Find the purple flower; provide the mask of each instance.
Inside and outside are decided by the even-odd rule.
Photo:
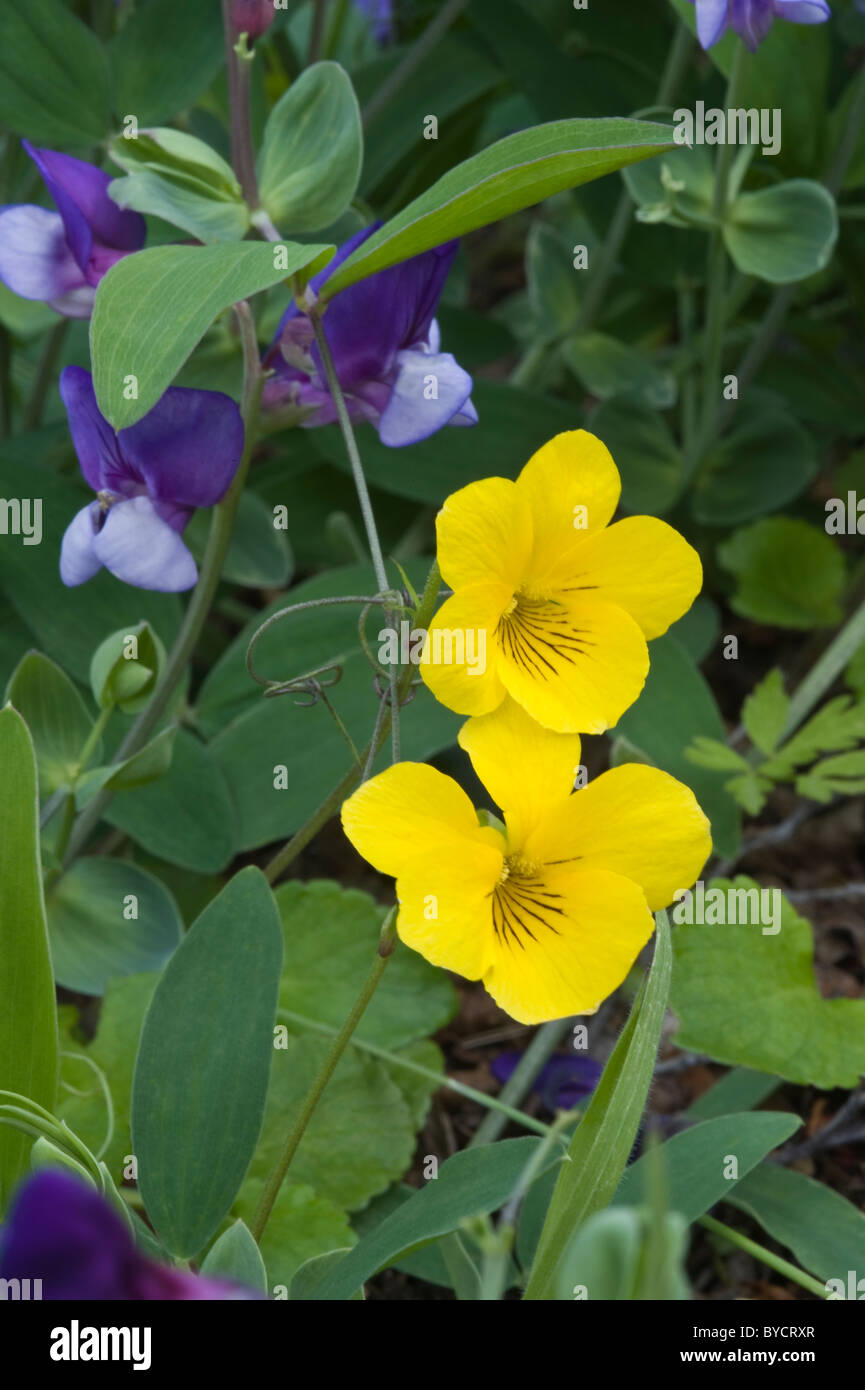
[[[119,209],[106,192],[112,176],[70,155],[34,148],[24,140],[24,148],[36,164],[58,211],[35,205],[11,205],[0,208],[0,279],[14,292],[23,298],[48,302],[57,312],[72,318],[89,318],[97,285],[108,270],[121,258],[144,247],[146,226],[140,214]]]
[[[198,576],[195,561],[180,537],[195,508],[212,506],[224,495],[240,462],[244,440],[243,422],[236,404],[222,393],[180,388],[169,388],[150,412],[135,425],[116,433],[98,410],[90,373],[71,365],[61,373],[60,392],[67,410],[72,438],[85,479],[97,494],[97,500],[82,508],[68,526],[61,545],[60,574],[66,586],[77,586],[92,577],[103,565],[120,580],[140,588],[174,592],[192,588]]]
[[[249,39],[253,41],[267,30],[275,18],[274,0],[232,0],[230,14],[232,26],[236,34],[247,33]]]
[[[162,1266],[138,1252],[126,1224],[99,1193],[77,1178],[57,1170],[44,1169],[26,1181],[19,1190],[3,1231],[0,1252],[0,1278],[40,1280],[43,1300],[227,1300],[252,1299],[261,1296],[240,1287]]]
[[[378,42],[383,43],[391,39],[394,33],[393,0],[354,0],[355,6],[366,15],[370,22],[374,35]]]
[[[450,354],[440,352],[440,336],[434,313],[458,245],[452,242],[373,275],[339,293],[327,307],[322,322],[351,418],[374,423],[385,446],[405,446],[426,438],[447,424],[468,425],[478,421],[470,396],[473,381]],[[274,343],[265,356],[265,366],[275,369],[275,376],[265,384],[263,400],[266,409],[294,408],[304,412],[304,426],[331,424],[337,417],[309,320],[292,304],[282,319]],[[346,242],[328,266],[310,281],[316,293],[343,260],[377,229],[373,225]]]
[[[592,1094],[601,1076],[603,1070],[599,1063],[586,1056],[574,1054],[554,1054],[543,1067],[533,1083],[532,1090],[540,1096],[546,1109],[552,1112],[571,1109]],[[501,1054],[492,1061],[491,1070],[498,1081],[505,1082],[510,1078],[524,1054],[517,1051],[508,1051]]]
[[[742,38],[750,51],[755,52],[766,37],[776,17],[801,24],[816,24],[824,22],[832,16],[827,0],[691,0],[696,4],[698,37],[703,48],[709,50],[730,27]]]

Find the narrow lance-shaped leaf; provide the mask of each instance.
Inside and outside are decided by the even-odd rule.
[[[54,988],[45,917],[39,849],[37,777],[33,744],[23,718],[9,705],[0,712],[0,906],[0,1089],[20,1093],[50,1111],[55,1106],[58,1074],[58,1043]],[[10,1127],[0,1124],[0,1209],[6,1205],[13,1188],[27,1168],[31,1139]]]
[[[359,247],[326,283],[326,298],[378,271],[539,202],[562,190],[576,187],[629,165],[673,148],[672,128],[655,123],[615,118],[557,121],[511,135],[452,169]]]
[[[526,1292],[526,1299],[547,1300],[555,1297],[558,1268],[577,1229],[594,1213],[611,1202],[636,1137],[652,1076],[670,987],[672,952],[670,930],[666,912],[656,914],[655,954],[649,977],[642,988],[589,1107],[574,1136],[553,1193]]]

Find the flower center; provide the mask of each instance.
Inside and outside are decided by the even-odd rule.
[[[540,867],[517,852],[506,857],[498,883],[492,893],[492,915],[494,931],[497,939],[502,945],[517,946],[524,950],[527,937],[536,943],[544,931],[548,930],[557,935],[561,934],[555,919],[563,917],[562,895],[549,890],[542,877]]]
[[[533,679],[547,679],[558,672],[562,662],[573,663],[591,644],[586,639],[586,632],[572,624],[564,607],[554,599],[531,596],[520,590],[512,598],[500,618],[495,632],[503,654]]]

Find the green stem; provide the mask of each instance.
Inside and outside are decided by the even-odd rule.
[[[352,767],[306,822],[269,862],[264,871],[269,882],[275,882],[337,810],[361,779],[357,767]],[[437,562],[433,560],[414,619],[414,626],[426,629],[431,619],[437,602],[440,585],[440,574]],[[371,768],[373,759],[390,731],[390,709],[381,721],[376,734],[360,757],[365,766]],[[399,702],[405,699],[412,681],[413,669],[410,665],[401,675],[398,686]]]
[[[321,54],[323,43],[328,0],[313,0],[313,13],[307,59],[307,67],[318,61]]]
[[[378,89],[362,111],[363,125],[369,125],[387,105],[392,98],[418,69],[467,5],[468,0],[448,0],[421,36]]]
[[[572,1019],[558,1020],[546,1023],[538,1029],[511,1076],[503,1086],[498,1098],[499,1103],[494,1112],[486,1115],[471,1140],[468,1147],[478,1147],[493,1142],[498,1139],[512,1113],[512,1107],[518,1106],[530,1089],[538,1074],[572,1026]]]
[[[85,769],[92,754],[104,731],[110,717],[113,712],[113,706],[109,705],[101,710],[99,716],[95,721],[77,760],[78,774]]]
[[[254,55],[248,49],[242,56],[237,47],[238,40],[230,15],[230,0],[222,0],[222,12],[225,41],[226,65],[229,96],[231,161],[245,200],[251,210],[255,210],[259,204],[254,145],[252,140],[250,98],[250,70]]]
[[[56,366],[70,323],[69,319],[63,319],[50,330],[46,339],[39,362],[35,379],[25,413],[24,426],[26,430],[34,430],[40,426],[49,388],[53,385]]]
[[[256,440],[259,408],[263,381],[254,324],[248,304],[243,301],[234,306],[239,323],[244,352],[243,416],[245,431],[244,448],[238,468],[226,494],[214,509],[209,536],[198,580],[154,695],[140,715],[115,754],[114,763],[122,762],[144,746],[166,709],[193,655],[216,593]],[[65,864],[80,853],[111,799],[111,793],[105,791],[95,796],[78,818],[71,836]]]
[[[260,1242],[285,1177],[317,1105],[371,999],[383,975],[395,944],[395,930],[393,923],[396,913],[395,907],[388,915],[383,926],[377,955],[352,1009],[339,1032],[335,1037],[299,1113],[286,1138],[281,1154],[266,1181],[250,1229],[256,1241]]]
[[[757,1259],[770,1268],[780,1273],[804,1289],[824,1299],[828,1296],[825,1286],[791,1263],[730,1227],[710,1216],[703,1216],[697,1220],[699,1225]]]
[[[805,719],[849,662],[854,654],[865,641],[865,602],[862,602],[791,697],[786,723],[780,737],[779,743],[783,744]]]
[[[502,1101],[501,1097],[491,1096],[453,1078],[414,1061],[400,1054],[355,1038],[352,1042],[352,1046],[373,1056],[389,1065],[393,1065],[429,1080],[458,1094],[482,1106],[492,1113],[501,1114],[504,1124],[511,1121],[532,1132],[544,1136],[550,1132],[551,1127]],[[336,1036],[337,1030],[327,1025],[288,1010],[279,1009],[278,1017],[310,1031],[331,1037]]]

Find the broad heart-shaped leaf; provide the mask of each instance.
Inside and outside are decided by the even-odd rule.
[[[382,1063],[357,1049],[348,1049],[340,1060],[307,1126],[291,1165],[292,1180],[312,1185],[317,1193],[343,1209],[357,1209],[402,1176],[409,1166],[414,1146],[414,1127],[408,1105]],[[250,1169],[250,1178],[265,1178],[273,1168],[333,1043],[328,1039],[305,1035],[273,1049],[273,1066],[262,1133]]]
[[[115,107],[119,116],[133,114],[141,126],[163,123],[192,105],[217,74],[224,62],[224,44],[220,8],[209,0],[148,0],[147,4],[136,7],[109,45],[115,84]]]
[[[103,570],[84,585],[69,589],[60,580],[58,560],[63,533],[78,511],[92,499],[92,493],[83,490],[51,470],[29,462],[26,466],[26,487],[31,496],[42,500],[42,542],[37,546],[23,545],[21,537],[7,536],[0,547],[0,586],[11,604],[34,634],[40,648],[63,665],[63,669],[86,684],[92,655],[102,640],[122,624],[130,631],[145,619],[169,646],[179,627],[180,607],[177,596],[145,591],[121,583]],[[4,450],[0,463],[0,496],[19,499],[24,485],[21,465]]]
[[[224,778],[210,750],[185,729],[177,731],[170,768],[158,780],[122,793],[115,798],[105,811],[105,818],[115,827],[124,831],[150,853],[173,864],[201,873],[218,872],[225,868],[235,854],[236,838],[235,813]]]
[[[319,62],[305,69],[275,105],[269,117],[258,162],[258,178],[262,204],[275,223],[291,234],[313,232],[333,225],[348,206],[356,191],[363,158],[363,139],[358,101],[348,74],[337,62]]]
[[[674,636],[668,634],[650,644],[650,671],[640,697],[621,719],[616,730],[644,758],[691,787],[710,822],[715,852],[729,857],[737,851],[740,833],[740,811],[723,785],[729,774],[696,766],[685,757],[685,750],[695,737],[702,736],[725,741],[726,731],[710,687],[691,658]]]
[[[39,847],[37,777],[34,747],[23,718],[8,705],[0,713],[0,895],[0,1089],[21,1093],[48,1110],[54,1109],[58,1076],[58,1040],[53,977],[46,929]],[[15,1184],[26,1170],[31,1139],[6,1125],[0,1125],[0,1210],[5,1208]]]
[[[760,1164],[729,1194],[731,1203],[754,1218],[773,1238],[789,1248],[803,1266],[821,1279],[841,1279],[844,1287],[843,1297],[849,1298],[848,1270],[856,1271],[854,1283],[865,1276],[865,1215],[851,1202],[832,1189],[792,1169],[773,1164]],[[864,1286],[860,1285],[851,1296],[861,1301]]]
[[[273,1052],[273,1028],[282,955],[282,937],[273,898],[261,872],[251,867],[238,873],[191,927],[160,978],[143,1027],[134,1076],[132,1104],[133,1148],[139,1162],[139,1186],[149,1218],[171,1252],[187,1258],[201,1249],[227,1213],[241,1185],[260,1132]]]
[[[660,1150],[670,1207],[692,1222],[707,1212],[719,1201],[728,1200],[738,1181],[742,1179],[774,1149],[791,1136],[803,1123],[798,1115],[786,1112],[748,1112],[726,1115],[699,1123],[669,1139]],[[633,1206],[645,1204],[650,1197],[653,1154],[646,1154],[627,1168],[613,1199],[613,1205]],[[736,1159],[736,1177],[729,1176],[731,1157]]]
[[[458,1229],[463,1221],[497,1210],[508,1199],[540,1142],[533,1138],[520,1138],[458,1152],[441,1165],[438,1176],[371,1230],[344,1259],[328,1265],[318,1285],[307,1285],[302,1294],[293,1294],[307,1299],[334,1301],[348,1300],[377,1271],[392,1264],[407,1250]]]
[[[567,1155],[570,1161],[562,1164],[547,1213],[525,1295],[527,1300],[554,1298],[561,1263],[577,1229],[594,1213],[609,1204],[624,1170],[638,1129],[652,1076],[669,994],[672,959],[670,928],[665,911],[655,915],[656,928],[653,964],[631,1009],[630,1017],[607,1063],[600,1082],[570,1144]]]
[[[756,276],[772,284],[788,284],[804,279],[825,267],[831,258],[838,235],[838,216],[833,196],[823,185],[811,180],[797,179],[754,192],[741,194],[730,209],[723,230],[725,244],[733,262],[743,274]]]
[[[691,494],[691,511],[696,520],[707,526],[737,525],[776,510],[797,497],[818,472],[816,450],[811,436],[790,414],[789,406],[777,394],[756,390],[736,405],[736,417],[733,427],[706,457]]]
[[[735,532],[718,549],[718,559],[737,579],[736,591],[730,602],[735,611],[748,618],[782,627],[805,629],[832,626],[842,620],[840,601],[845,581],[845,566],[842,552],[824,531],[802,520],[785,517],[771,517]]]
[[[93,721],[77,688],[60,667],[41,653],[30,650],[17,666],[6,688],[6,700],[14,706],[26,721],[34,743],[37,757],[40,795],[43,800],[61,786],[68,785],[77,775],[80,756],[93,726]]]
[[[603,402],[590,416],[589,427],[607,445],[619,470],[622,480],[622,507],[627,513],[664,516],[679,496],[684,480],[684,458],[665,419],[661,414],[638,399],[619,398]]]
[[[181,940],[182,922],[172,896],[159,880],[129,861],[89,856],[77,860],[49,889],[45,899],[56,981],[72,991],[102,996],[113,977],[161,969]]]
[[[263,1293],[267,1291],[267,1275],[261,1253],[249,1229],[242,1220],[237,1219],[218,1238],[211,1247],[201,1266],[201,1273],[212,1278],[229,1280],[237,1284]]]
[[[96,296],[90,330],[94,386],[101,411],[117,431],[132,425],[156,404],[216,317],[231,305],[271,287],[301,271],[318,269],[327,262],[333,249],[327,245],[244,243],[200,247],[160,246],[120,260],[101,281]]]
[[[655,155],[672,147],[672,128],[654,123],[614,118],[552,122],[504,138],[449,171],[357,249],[326,283],[327,298],[353,283],[383,269],[537,203],[564,189],[574,188],[628,165]]]
[[[332,881],[318,880],[309,883],[287,882],[274,893],[283,923],[285,950],[279,1007],[338,1029],[349,1012],[375,953],[385,911],[367,893],[344,889]],[[436,1031],[454,1015],[458,999],[446,975],[399,942],[384,976],[353,1037],[392,1049]]]
[[[103,48],[91,29],[74,16],[62,0],[29,0],[25,6],[17,0],[0,0],[0,122],[38,145],[82,152],[103,138],[109,118],[109,72]]]
[[[490,475],[515,477],[536,450],[556,433],[579,428],[583,422],[580,410],[572,404],[519,389],[508,384],[478,379],[471,394],[481,422],[473,428],[448,427],[411,447],[411,467],[402,464],[409,457],[382,444],[372,426],[364,425],[356,432],[367,480],[386,491],[439,508],[448,494],[465,485]],[[315,430],[315,445],[334,465],[348,472],[350,468],[342,438],[336,426]],[[446,337],[442,344],[444,350],[450,350]]]
[[[672,1006],[679,1018],[678,1046],[707,1054],[718,1061],[775,1074],[791,1081],[824,1089],[855,1087],[865,1072],[865,1000],[823,999],[815,985],[811,925],[782,897],[780,931],[765,934],[758,924],[679,924],[674,931],[675,967]],[[711,888],[755,890],[759,885],[744,876],[731,880],[711,880]]]

